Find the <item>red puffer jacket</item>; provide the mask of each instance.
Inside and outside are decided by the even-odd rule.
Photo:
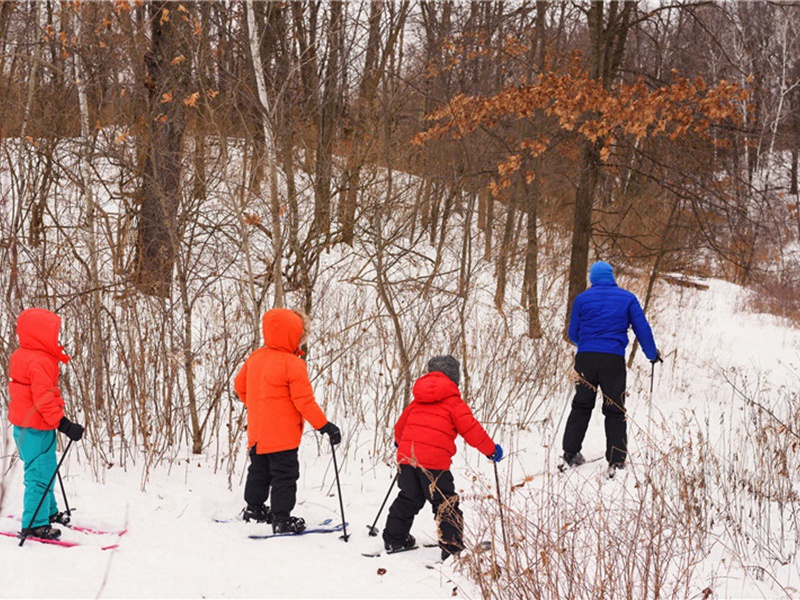
[[[394,427],[395,441],[398,446],[397,459],[399,463],[431,469],[445,470],[450,468],[452,456],[456,454],[455,437],[460,434],[466,442],[488,456],[495,452],[495,444],[474,416],[468,406],[461,397],[459,389],[453,381],[443,373],[434,371],[419,378],[413,386],[414,399],[404,411]]]
[[[63,408],[64,404],[58,385],[59,369],[59,362],[67,363],[69,358],[58,343],[58,339],[61,325],[61,318],[53,312],[39,308],[31,308],[22,312],[17,319],[17,331],[20,347],[12,353],[9,363],[9,421],[14,425],[42,430],[51,430],[56,428],[64,414]]]

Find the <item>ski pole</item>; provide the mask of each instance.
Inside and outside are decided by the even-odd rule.
[[[57,474],[64,502],[66,508],[65,512],[68,519],[71,517],[71,512],[65,491],[65,487],[64,486],[62,477],[59,471],[57,470]]]
[[[74,441],[70,440],[62,455],[62,456],[57,465],[56,469],[49,482],[27,527],[21,533],[21,540],[19,544],[20,548],[23,545],[28,536],[34,521],[49,491],[52,486],[62,464],[73,442]]]
[[[647,433],[648,437],[648,449],[652,444],[652,416],[653,400],[654,380],[655,362],[651,362],[651,366],[650,389],[648,407],[648,429]]]
[[[399,471],[397,471],[394,477],[389,489],[377,514],[375,520],[372,525],[368,525],[369,533],[370,536],[374,537],[378,535],[378,531],[376,527],[379,518],[381,513],[387,502],[393,488],[398,479],[399,475]]]
[[[339,474],[336,456],[335,447],[331,439],[331,445],[336,481],[342,519],[343,535],[339,538],[347,542],[349,538],[346,529],[346,524],[340,482]]]
[[[509,546],[505,529],[503,512],[500,486],[497,462],[493,462],[498,498],[498,502],[500,517],[501,528],[503,537],[504,544],[506,549],[506,553],[510,552],[509,551]]]

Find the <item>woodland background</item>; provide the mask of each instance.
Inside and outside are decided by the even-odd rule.
[[[320,400],[330,416],[371,427],[375,454],[384,452],[388,427],[410,397],[410,386],[434,348],[456,352],[463,360],[465,397],[492,396],[476,412],[493,427],[529,427],[551,398],[552,373],[570,366],[562,334],[571,301],[586,285],[587,264],[598,257],[614,264],[648,309],[656,280],[711,275],[753,288],[757,306],[797,320],[800,277],[792,250],[800,234],[797,170],[800,141],[800,7],[782,2],[247,2],[1,2],[0,14],[0,365],[16,346],[15,317],[25,307],[42,306],[62,314],[68,352],[75,357],[63,377],[69,415],[88,426],[83,452],[96,469],[143,460],[147,466],[185,446],[231,468],[243,439],[243,413],[231,389],[232,375],[260,339],[260,315],[273,305],[301,306],[315,318],[308,362]],[[480,295],[491,297],[486,314],[473,311]]]

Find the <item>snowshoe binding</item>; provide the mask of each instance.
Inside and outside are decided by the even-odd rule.
[[[385,541],[384,547],[388,553],[394,553],[409,550],[416,548],[416,541],[414,537],[410,534],[406,536],[404,541],[400,543],[397,543]]]
[[[262,504],[260,505],[248,505],[242,512],[242,517],[245,522],[253,521],[257,523],[264,523],[273,524],[273,514],[269,506]]]
[[[275,517],[272,523],[273,533],[277,534],[288,533],[301,533],[307,528],[304,519],[292,516],[280,518]]]
[[[49,540],[56,540],[60,538],[61,534],[61,530],[51,527],[50,524],[23,530],[19,537],[31,537]]]
[[[66,526],[70,525],[71,519],[71,515],[67,512],[61,511],[54,514],[49,517],[50,524],[55,523]]]

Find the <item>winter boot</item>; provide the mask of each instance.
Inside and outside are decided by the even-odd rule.
[[[446,561],[450,556],[454,557],[454,559],[458,559],[460,556],[460,551],[452,552],[449,550],[445,548],[441,549],[441,561]]]
[[[565,452],[563,455],[563,462],[559,466],[559,470],[563,472],[564,471],[571,467],[576,467],[581,465],[585,463],[585,459],[580,452],[576,453],[571,453]]]
[[[624,463],[610,463],[607,473],[607,479],[614,479],[619,471],[621,471],[625,469]]]
[[[59,539],[61,535],[61,531],[48,525],[41,526],[23,530],[22,535],[26,537],[33,537],[42,539],[53,540]]]
[[[385,542],[385,549],[389,552],[397,552],[410,549],[416,547],[416,540],[412,535],[408,534],[405,539],[402,543],[395,543]]]
[[[301,518],[292,516],[284,517],[279,517],[275,516],[272,522],[273,533],[279,534],[280,533],[300,533],[306,529],[305,521]]]
[[[248,505],[242,512],[242,517],[245,522],[253,521],[259,523],[266,523],[270,524],[273,523],[273,514],[269,506],[262,504],[260,505]]]
[[[55,523],[67,526],[71,523],[71,518],[70,514],[64,511],[61,511],[54,514],[49,517],[50,524]]]

